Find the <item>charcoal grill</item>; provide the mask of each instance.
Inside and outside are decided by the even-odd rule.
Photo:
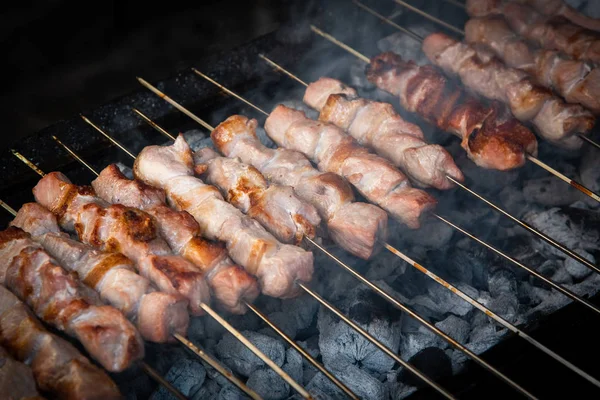
[[[285,66],[294,66],[296,71],[307,71],[301,75],[309,82],[321,75],[332,75],[346,81],[353,79],[347,67],[353,63],[353,57],[309,32],[310,22],[325,27],[358,50],[371,54],[374,41],[395,31],[347,2],[334,2],[319,10],[317,19],[304,20],[292,29],[285,28],[261,37],[231,52],[213,55],[195,66],[227,88],[235,89],[252,103],[266,109],[281,101],[301,97],[299,89],[259,60],[258,54],[264,54]],[[74,116],[25,139],[13,148],[45,171],[64,170],[75,183],[87,184],[91,177],[88,170],[77,162],[51,137],[56,136],[82,158],[99,169],[112,162],[130,163],[128,156],[96,133],[78,117]],[[165,142],[163,138],[146,125],[131,109],[136,107],[152,120],[172,132],[196,129],[197,125],[151,92],[140,90],[93,110],[84,110],[84,114],[135,154],[148,145]],[[529,347],[517,338],[509,338],[484,353],[485,359],[538,396],[576,393],[589,385]],[[600,324],[579,304],[569,304],[549,317],[533,321],[521,328],[594,376],[600,375],[589,351],[593,333]],[[215,126],[229,114],[239,113],[264,120],[252,107],[222,95],[218,88],[195,75],[192,70],[186,69],[155,85],[190,110]],[[0,198],[14,207],[31,200],[31,190],[38,177],[10,153],[0,154],[0,167],[5,178],[0,184]],[[474,366],[456,376],[444,379],[440,383],[458,397],[467,398],[493,394],[513,396],[514,392],[495,377]],[[465,16],[454,11],[445,21],[454,26],[460,26]],[[496,243],[503,243],[501,238],[494,240],[494,235],[472,227],[476,234]],[[434,392],[425,386],[409,398],[426,398]],[[410,24],[413,15],[404,12],[395,20],[402,24]],[[556,155],[556,150],[542,144],[539,154]],[[336,63],[322,65],[324,51]],[[3,227],[11,219],[7,213],[0,216]],[[458,194],[439,193],[441,205],[445,196],[462,196]],[[444,7],[440,4],[437,10],[427,10],[442,16]],[[558,382],[557,375],[562,381],[560,387],[547,384],[550,380]],[[519,173],[526,177],[533,169],[525,167]],[[534,377],[531,371],[541,371],[542,378]],[[436,262],[425,258],[423,264],[429,266]],[[450,144],[444,135],[437,135],[435,139],[444,138],[444,144]],[[335,17],[340,13],[344,15],[343,24]],[[448,215],[452,215],[452,209],[441,209]],[[598,296],[590,300],[598,304]],[[474,180],[473,187],[480,189]]]

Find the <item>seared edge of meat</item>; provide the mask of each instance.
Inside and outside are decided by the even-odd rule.
[[[43,400],[43,397],[38,393],[31,369],[25,364],[16,360],[0,345],[0,392],[6,399],[13,400]]]
[[[381,89],[399,97],[401,105],[410,112],[417,113],[425,120],[442,130],[453,134],[462,139],[461,145],[471,160],[481,167],[502,170],[508,170],[522,166],[526,162],[525,152],[537,155],[537,141],[533,133],[517,120],[504,111],[494,102],[489,108],[472,98],[446,79],[440,71],[431,65],[420,66],[412,61],[405,61],[396,53],[386,52],[372,58],[366,70],[367,78]]]
[[[270,181],[278,184],[292,186],[297,195],[314,206],[327,224],[329,234],[336,243],[351,253],[363,259],[369,259],[379,248],[378,239],[386,240],[387,231],[387,213],[375,205],[356,201],[351,187],[343,178],[336,174],[318,171],[302,153],[282,148],[273,149],[264,146],[256,136],[257,121],[240,115],[233,115],[217,126],[211,134],[212,141],[221,152],[229,157],[237,157],[246,163],[254,166]]]
[[[182,257],[173,255],[168,245],[158,234],[154,220],[149,214],[137,209],[117,204],[111,205],[97,197],[91,188],[73,185],[64,174],[53,171],[40,180],[33,190],[36,201],[54,213],[62,228],[69,231],[76,231],[80,240],[99,249],[110,252],[120,252],[135,262],[139,274],[147,278],[163,292],[181,295],[188,299],[190,312],[196,315],[203,315],[201,303],[208,303],[210,299],[210,292],[202,271]]]
[[[181,296],[156,291],[155,287],[145,278],[134,272],[134,263],[120,253],[109,253],[96,250],[89,246],[71,239],[66,234],[61,233],[54,215],[37,203],[28,203],[23,205],[10,225],[20,228],[31,234],[33,239],[37,242],[68,271],[75,272],[81,281],[98,292],[102,300],[118,309],[135,324],[144,339],[156,342],[165,342],[171,340],[174,333],[186,335],[189,319],[187,311],[187,300]]]
[[[252,303],[260,293],[256,279],[231,260],[223,243],[206,240],[201,237],[201,229],[194,217],[187,212],[174,210],[166,206],[166,196],[163,190],[150,186],[139,180],[131,180],[124,176],[115,164],[107,166],[92,183],[92,187],[100,197],[110,203],[119,203],[129,207],[141,208],[152,216],[160,234],[164,238],[175,253],[179,254],[197,266],[204,274],[219,308],[235,314],[244,314],[247,310],[245,303]],[[229,277],[233,280],[225,285],[224,277]]]
[[[31,239],[29,234],[16,227],[10,227],[0,233],[0,281],[23,301],[27,303],[40,318],[57,328],[78,339],[90,354],[109,371],[117,372],[125,369],[144,356],[144,346],[139,333],[131,323],[115,308],[96,303],[96,299],[90,299],[83,293],[73,275],[68,273],[38,244]]]
[[[276,297],[284,298],[296,296],[301,292],[295,281],[307,282],[312,279],[313,267],[313,254],[298,247],[280,243],[257,222],[224,200],[217,188],[207,185],[194,175],[193,153],[181,134],[172,146],[148,146],[139,154],[134,165],[134,176],[146,183],[164,189],[171,205],[177,209],[188,211],[198,222],[204,235],[211,240],[221,240],[225,242],[231,258],[241,265],[250,273],[257,276],[263,293]]]
[[[72,345],[63,339],[47,331],[41,323],[31,312],[26,305],[7,289],[0,285],[0,344],[11,353],[14,358],[30,366],[37,385],[41,390],[61,399],[77,400],[81,399],[94,400],[111,400],[122,399],[117,386],[102,369],[93,364]]]

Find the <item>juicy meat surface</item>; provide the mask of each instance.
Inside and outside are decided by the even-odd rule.
[[[41,323],[31,312],[26,305],[7,289],[0,285],[0,343],[15,359],[25,363],[30,367],[38,387],[43,391],[57,398],[71,400],[114,400],[122,398],[116,385],[103,370],[93,364],[68,342],[46,330]]]
[[[470,158],[480,167],[501,170],[508,170],[522,166],[526,162],[525,153],[537,154],[537,142],[534,135],[518,121],[499,111],[499,107],[495,104],[488,108],[464,93],[447,79],[433,66],[419,66],[411,61],[405,62],[399,55],[389,52],[373,57],[366,71],[368,80],[381,89],[399,97],[401,105],[410,112],[416,113],[439,129],[453,134],[462,139],[462,146]]]
[[[281,243],[255,220],[245,215],[232,205],[225,201],[217,188],[206,184],[194,176],[193,152],[181,134],[172,146],[147,146],[138,156],[134,165],[134,173],[137,178],[148,184],[164,189],[167,194],[170,204],[178,209],[187,211],[196,219],[206,237],[212,240],[222,240],[226,245],[232,259],[243,266],[251,274],[257,276],[263,293],[274,297],[285,298],[296,296],[301,292],[295,281],[306,282],[312,280],[313,266],[313,255],[299,247]]]
[[[444,34],[436,33],[425,38],[422,47],[429,60],[450,75],[457,75],[467,87],[485,97],[506,103],[518,120],[531,122],[542,137],[559,146],[570,149],[578,149],[583,143],[578,134],[588,134],[596,121],[592,114],[579,105],[565,103],[551,92],[531,81],[525,72],[507,67],[497,58],[467,44],[459,42]],[[539,114],[543,114],[543,118],[538,118]]]
[[[253,166],[243,163],[237,158],[229,158],[220,156],[210,148],[202,148],[193,155],[196,165],[205,165],[203,176],[206,182],[219,188],[227,201],[260,223],[279,240],[284,243],[300,244],[304,236],[314,238],[320,219],[317,210],[310,204],[298,198],[290,186],[273,185],[269,186],[265,177]]]
[[[474,18],[468,21],[465,27],[465,38],[468,43],[484,45],[493,50],[496,56],[500,57],[508,66],[522,70],[532,75],[538,84],[554,90],[562,96],[567,102],[580,104],[596,114],[600,114],[600,69],[596,68],[585,62],[566,58],[556,51],[531,49],[526,42],[522,40],[518,34],[514,33],[504,18],[500,16],[489,16],[491,17]]]
[[[115,308],[98,304],[84,295],[74,277],[66,271],[38,244],[31,239],[30,235],[18,228],[10,227],[0,233],[0,282],[30,306],[39,317],[56,328],[78,339],[88,352],[106,369],[113,372],[122,371],[144,356],[144,346],[139,333],[131,323]]]
[[[321,170],[338,174],[348,180],[363,196],[381,207],[409,227],[414,229],[419,227],[421,215],[435,206],[436,200],[424,191],[411,187],[405,175],[396,169],[386,160],[367,151],[341,130],[333,125],[311,120],[302,112],[280,105],[271,112],[265,123],[265,132],[280,146],[299,151],[314,161]]]
[[[97,291],[104,302],[115,307],[134,323],[144,339],[156,342],[170,341],[174,333],[186,335],[189,319],[187,311],[187,302],[183,297],[157,291],[149,281],[135,272],[133,262],[120,253],[102,252],[80,242],[70,239],[68,235],[61,233],[54,215],[37,203],[27,203],[21,207],[11,225],[22,229],[31,234],[33,239],[42,245],[44,249],[66,269],[76,273],[80,281]]]
[[[64,174],[53,172],[41,179],[33,190],[37,202],[55,214],[61,227],[66,230],[76,231],[80,240],[85,243],[108,252],[120,252],[135,262],[139,273],[148,279],[164,292],[185,297],[189,302],[190,311],[198,316],[203,314],[201,303],[207,303],[210,298],[209,289],[202,272],[190,262],[179,256],[173,255],[168,245],[158,234],[154,220],[150,215],[138,209],[123,206],[119,204],[111,205],[96,197],[91,188],[77,186],[71,183]]]
[[[138,180],[130,180],[121,173],[115,164],[107,166],[92,183],[92,187],[101,198],[112,204],[118,203],[130,207],[138,208],[147,212],[152,216],[160,234],[167,242],[172,250],[185,258],[202,270],[220,308],[232,313],[239,314],[244,313],[247,309],[245,302],[252,303],[260,292],[256,279],[231,260],[223,243],[206,240],[201,237],[201,229],[194,217],[187,212],[174,210],[166,205],[166,196],[163,190],[148,185]],[[224,277],[236,277],[231,283],[224,284]]]
[[[420,128],[416,125],[407,122],[398,115],[390,104],[366,100],[353,95],[346,94],[339,88],[345,88],[341,82],[330,78],[322,78],[308,85],[303,101],[320,112],[319,120],[333,124],[346,131],[362,145],[372,148],[375,152],[391,161],[410,177],[413,182],[424,187],[432,186],[438,189],[450,189],[454,185],[445,177],[448,175],[460,181],[464,181],[464,176],[455,163],[452,157],[442,146],[427,144]],[[324,103],[316,101],[323,97],[327,99]],[[317,109],[318,104],[323,105]]]
[[[244,162],[257,168],[270,182],[293,187],[296,194],[305,201],[313,205],[327,225],[329,234],[336,243],[351,253],[364,259],[369,259],[378,249],[378,239],[385,240],[387,228],[387,214],[380,208],[369,203],[356,202],[351,188],[345,180],[336,174],[318,171],[303,154],[283,148],[271,149],[261,143],[256,134],[257,120],[238,115],[233,115],[223,122],[210,134],[215,145],[221,152],[229,157],[237,157]]]
[[[559,12],[555,12],[555,9],[548,9],[546,5],[540,6],[540,0],[534,1],[532,5],[525,1],[473,0],[468,0],[466,6],[467,12],[474,17],[481,17],[493,14],[500,14],[504,16],[513,30],[528,40],[542,48],[561,51],[574,59],[588,61],[596,64],[600,63],[600,34],[576,24],[588,24],[593,21],[594,29],[598,29],[600,21],[581,18],[581,14],[564,8]],[[545,9],[544,13],[540,12],[540,8]],[[572,18],[579,22],[568,21]]]
[[[38,393],[31,369],[26,365],[12,358],[8,352],[0,345],[0,393],[8,400],[41,400],[44,398]]]

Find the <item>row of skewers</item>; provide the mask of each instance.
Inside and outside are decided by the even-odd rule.
[[[12,258],[37,272],[50,261],[22,261],[20,246],[34,253],[47,253],[76,272],[84,283],[96,288],[105,302],[122,305],[120,309],[135,321],[139,331],[147,340],[168,340],[174,333],[185,334],[186,306],[192,314],[202,314],[211,295],[229,312],[243,312],[261,290],[266,294],[284,298],[309,290],[305,285],[312,277],[312,254],[295,245],[304,241],[325,251],[314,239],[325,232],[324,224],[331,239],[352,254],[368,260],[385,243],[388,214],[411,228],[418,228],[422,214],[433,209],[437,201],[430,194],[410,184],[447,190],[465,179],[449,154],[440,146],[425,143],[419,127],[404,120],[388,105],[359,98],[354,90],[333,79],[324,78],[308,85],[304,101],[320,112],[320,122],[310,120],[302,113],[281,105],[270,113],[264,128],[281,149],[264,147],[255,135],[256,121],[242,116],[232,116],[211,132],[215,148],[227,157],[205,148],[194,154],[181,135],[172,146],[149,146],[136,158],[134,170],[137,180],[127,180],[114,165],[104,169],[92,185],[94,190],[73,185],[63,174],[46,174],[33,191],[39,204],[24,205],[14,222],[7,232]],[[463,147],[478,165],[506,169],[524,164],[528,152],[535,154],[535,139],[528,129],[494,104],[489,108],[460,93],[443,106],[422,101],[425,88],[448,94],[445,79],[435,70],[422,69],[389,54],[372,59],[367,76],[383,89],[399,95],[404,106],[463,138]],[[138,349],[120,344],[119,360],[104,360],[103,365],[112,370],[142,357]],[[143,299],[148,310],[157,307],[164,312],[152,312],[152,317],[163,318],[160,323],[144,323]],[[136,282],[131,292],[114,294],[125,277]],[[94,338],[90,338],[86,350],[96,357],[111,357],[94,348]],[[95,297],[75,281],[68,287],[78,287],[84,299]],[[371,203],[356,202],[350,184]],[[44,305],[37,307],[35,298],[28,304],[40,315],[46,316]],[[83,244],[72,240],[57,227],[76,233]],[[49,282],[34,274],[31,283],[41,287]],[[134,333],[118,336],[139,344]],[[508,383],[530,397],[534,397],[504,376]],[[368,146],[382,156],[377,156],[360,145]],[[564,142],[570,143],[574,133],[570,131]],[[196,175],[220,189],[204,184]],[[5,281],[6,285],[18,285],[19,281]],[[18,293],[27,299],[26,289]],[[72,263],[74,253],[80,263]],[[320,168],[315,170],[309,158]]]

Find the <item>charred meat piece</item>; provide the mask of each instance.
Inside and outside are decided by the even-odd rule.
[[[26,365],[12,358],[4,348],[0,345],[0,392],[6,399],[13,400],[43,400],[43,397],[38,393],[31,369]]]
[[[71,400],[114,400],[122,398],[115,383],[111,380],[105,372],[93,364],[68,342],[46,330],[41,323],[31,312],[26,305],[7,289],[0,285],[0,343],[15,359],[25,363],[30,366],[37,385],[41,390],[57,398]]]
[[[54,215],[37,203],[27,203],[21,207],[11,225],[23,229],[66,269],[75,272],[83,283],[97,291],[103,301],[119,310],[134,323],[144,339],[155,342],[165,342],[171,339],[174,333],[186,335],[189,319],[187,311],[187,302],[183,297],[157,291],[149,281],[135,272],[133,262],[120,253],[102,252],[80,242],[70,239],[68,235],[61,233]]]
[[[66,176],[58,172],[52,172],[41,179],[33,190],[36,201],[56,215],[59,223],[63,229],[77,232],[79,239],[83,242],[108,252],[120,252],[135,262],[139,273],[155,284],[162,291],[175,295],[179,294],[188,299],[190,311],[198,316],[203,314],[200,304],[210,300],[209,289],[202,272],[190,262],[179,256],[173,255],[168,245],[158,234],[153,218],[143,211],[117,204],[113,206],[98,198],[90,187],[79,187],[71,183]]]
[[[567,102],[580,104],[596,114],[600,114],[600,69],[582,61],[567,59],[557,51],[547,50],[533,50],[515,33],[511,29],[504,18],[500,16],[489,16],[491,17],[474,18],[468,21],[465,27],[465,38],[467,42],[487,46],[510,67],[517,68],[531,74],[537,83],[554,90],[562,96]]]
[[[489,108],[464,93],[449,81],[433,66],[419,66],[411,61],[405,62],[399,55],[387,52],[374,57],[367,68],[367,78],[381,89],[399,96],[401,105],[409,111],[419,114],[422,118],[443,130],[462,138],[462,146],[469,156],[478,166],[491,169],[506,170],[522,166],[526,162],[525,153],[536,155],[537,151],[537,142],[533,134],[516,120],[501,111],[499,106],[493,104]]]
[[[285,298],[297,296],[300,290],[295,281],[306,282],[312,280],[313,266],[313,255],[299,247],[281,243],[261,226],[257,221],[245,215],[232,205],[225,201],[217,188],[206,184],[194,176],[194,165],[192,152],[184,138],[180,135],[172,146],[148,146],[139,154],[134,165],[134,176],[147,184],[164,189],[171,205],[178,209],[188,211],[199,224],[204,235],[211,240],[220,240],[226,243],[227,248],[232,259],[241,265],[251,274],[257,276],[263,293],[274,297]]]
[[[27,303],[39,317],[56,328],[78,339],[92,357],[110,371],[117,372],[125,369],[144,356],[143,343],[139,333],[131,323],[114,307],[101,305],[96,299],[90,299],[83,293],[74,277],[66,271],[37,243],[32,240],[29,234],[16,227],[10,227],[0,233],[0,281],[23,301]]]
[[[300,244],[304,236],[314,238],[320,219],[316,209],[298,198],[290,186],[268,185],[266,178],[254,167],[243,163],[237,158],[222,157],[210,148],[201,148],[194,155],[196,166],[203,166],[204,173],[202,175],[206,182],[219,188],[227,200],[243,212],[256,220],[283,243]]]
[[[392,162],[410,177],[413,182],[424,187],[430,186],[439,189],[450,189],[454,185],[445,177],[448,175],[461,182],[465,178],[451,156],[442,146],[426,144],[421,129],[416,125],[407,122],[398,115],[390,104],[358,98],[356,94],[345,94],[342,82],[329,78],[321,78],[307,86],[303,101],[320,112],[319,120],[333,124],[346,131],[360,144],[368,147]],[[326,98],[325,103],[320,100]]]
[[[200,227],[194,218],[185,211],[176,211],[166,205],[166,197],[163,190],[155,188],[137,180],[130,180],[121,173],[117,166],[113,164],[104,169],[92,183],[92,185],[98,196],[112,204],[119,204],[144,210],[152,216],[160,234],[167,242],[173,251],[184,257],[202,270],[210,287],[219,307],[231,313],[240,314],[244,313],[247,308],[245,302],[252,303],[260,292],[256,279],[230,259],[223,244],[203,239]]]
[[[426,192],[411,187],[405,175],[392,166],[387,160],[369,152],[341,130],[333,125],[311,120],[302,112],[280,105],[271,112],[265,123],[265,132],[280,146],[299,151],[314,161],[321,170],[338,174],[348,180],[363,196],[381,207],[409,227],[414,229],[419,227],[421,215],[435,206],[436,200]]]
[[[305,156],[298,152],[280,148],[274,149],[264,146],[256,135],[257,120],[235,115],[218,125],[211,135],[214,144],[221,152],[229,157],[237,157],[243,162],[253,166],[262,173],[267,180],[274,183],[293,187],[298,196],[315,207],[326,224],[331,238],[339,245],[351,253],[364,259],[370,258],[378,249],[378,239],[386,240],[387,215],[381,208],[370,204],[354,201],[354,196],[351,188],[345,180],[336,174],[316,170]]]
[[[577,149],[584,143],[577,134],[588,134],[594,125],[595,119],[591,112],[576,104],[567,104],[547,89],[535,84],[523,71],[507,67],[497,58],[490,53],[455,40],[444,34],[436,33],[425,38],[422,47],[429,60],[450,75],[457,75],[467,87],[485,97],[506,103],[516,118],[522,121],[530,121],[542,137],[559,146],[569,149]]]
[[[481,17],[493,14],[500,14],[504,16],[512,29],[526,39],[542,48],[560,51],[577,60],[589,61],[595,64],[600,63],[600,34],[576,24],[591,22],[575,17],[577,13],[567,12],[562,12],[557,15],[555,7],[545,9],[543,13],[538,12],[540,8],[540,0],[536,0],[531,5],[524,0],[516,1],[482,0],[468,0],[466,6],[467,11],[471,17]],[[597,31],[599,24],[598,20],[593,20]],[[579,21],[574,23],[568,20],[574,17]]]

